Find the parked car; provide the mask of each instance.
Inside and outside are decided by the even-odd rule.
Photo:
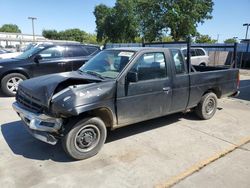
[[[239,69],[232,69],[211,67],[193,66],[191,74],[187,70],[186,62],[180,50],[176,49],[158,48],[118,48],[104,50],[95,56],[77,71],[65,73],[47,75],[28,80],[20,83],[13,107],[25,124],[25,126],[33,136],[40,140],[54,145],[61,139],[66,153],[74,159],[85,159],[97,154],[103,145],[107,135],[107,129],[113,130],[120,127],[177,112],[185,111],[189,109],[194,109],[198,116],[202,119],[211,119],[217,110],[217,99],[227,96],[237,94],[239,79]]]
[[[0,55],[3,54],[10,53],[10,52],[4,49],[1,49],[0,47]]]
[[[9,52],[8,50],[8,53],[3,53],[1,54],[0,52],[0,59],[5,59],[14,58],[23,53],[21,52]]]
[[[16,52],[17,51],[15,46],[13,45],[7,45],[6,44],[5,49],[11,52]]]
[[[71,71],[76,70],[80,67],[93,56],[100,51],[99,46],[64,43],[50,44],[38,45],[26,51],[15,58],[7,59],[0,60],[0,70],[1,90],[8,96],[14,96],[18,87],[18,84],[23,80],[47,74],[63,72]]]
[[[191,48],[190,51],[191,59],[191,63],[192,65],[207,66],[209,62],[209,57],[206,51],[202,48]],[[186,58],[187,51],[187,50],[188,49],[184,48],[183,47],[182,52]]]

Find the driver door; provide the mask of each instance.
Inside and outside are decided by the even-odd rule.
[[[42,59],[37,63],[34,62],[32,69],[33,74],[34,78],[35,76],[39,76],[49,74],[63,72],[65,71],[65,65],[66,63],[64,57],[65,47],[59,46],[55,46],[47,48],[46,48],[37,54],[40,55],[41,55]]]
[[[138,77],[138,81],[132,82],[126,81],[124,85],[118,84],[117,91],[124,89],[125,93],[117,92],[117,106],[118,122],[119,126],[138,122],[161,116],[167,114],[169,110],[172,93],[172,91],[170,87],[171,83],[167,73],[167,65],[165,59],[165,54],[162,52],[144,53],[136,62],[132,68],[129,72],[134,72]]]

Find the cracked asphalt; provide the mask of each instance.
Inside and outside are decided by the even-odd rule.
[[[48,145],[37,140],[30,136],[24,128],[19,118],[11,108],[11,103],[15,100],[12,98],[0,97],[0,183],[1,187],[87,187],[106,187],[110,188],[127,187],[229,187],[250,187],[250,142],[250,125],[249,121],[250,109],[250,76],[244,74],[241,78],[241,94],[236,98],[228,98],[219,100],[218,111],[212,119],[207,121],[198,120],[192,113],[183,114],[179,113],[132,125],[109,132],[107,140],[99,154],[89,159],[81,161],[73,161],[65,155],[61,147],[60,143],[55,146]]]

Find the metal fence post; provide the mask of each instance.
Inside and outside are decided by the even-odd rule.
[[[191,42],[190,35],[187,39],[187,63],[188,73],[192,72],[191,71],[191,61],[190,56],[191,58],[190,54]]]
[[[237,43],[234,43],[234,49],[233,56],[234,68],[237,68]]]

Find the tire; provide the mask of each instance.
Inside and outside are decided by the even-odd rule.
[[[198,65],[200,66],[206,66],[206,64],[207,63],[203,62]]]
[[[100,118],[96,117],[91,117],[93,118],[86,118],[75,122],[73,126],[73,127],[62,140],[62,144],[65,151],[69,156],[76,160],[80,160],[89,158],[97,154],[100,150],[105,142],[107,134],[107,132],[105,124]]]
[[[195,112],[196,114],[200,119],[207,120],[213,117],[217,109],[217,98],[216,94],[210,92],[202,96],[201,100],[195,109]]]
[[[1,89],[5,95],[11,97],[15,96],[18,86],[19,83],[24,80],[28,78],[22,74],[18,73],[11,73],[6,75],[2,78],[1,83]]]

